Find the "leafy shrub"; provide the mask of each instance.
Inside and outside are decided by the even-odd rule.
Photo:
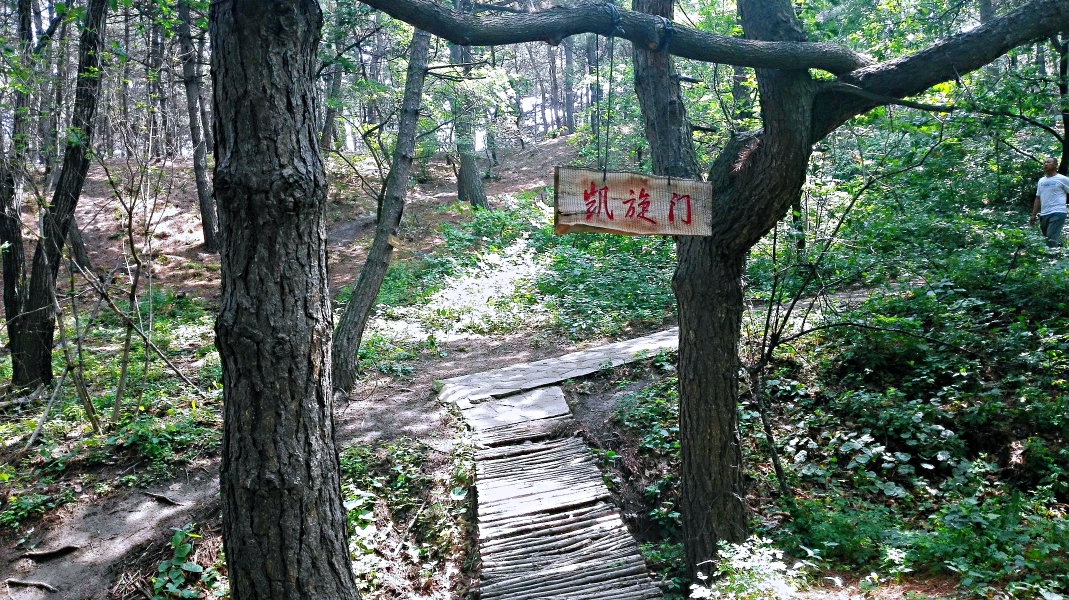
[[[789,568],[785,562],[783,552],[772,547],[770,540],[753,536],[743,544],[721,543],[713,578],[699,572],[698,577],[701,582],[692,584],[690,598],[729,598],[741,600],[785,600],[794,596],[798,586],[804,583],[803,563],[796,563]]]

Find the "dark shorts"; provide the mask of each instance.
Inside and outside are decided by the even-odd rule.
[[[1047,215],[1039,216],[1039,221],[1042,233],[1046,239],[1047,246],[1051,248],[1060,247],[1062,243],[1062,232],[1066,219],[1066,213],[1054,213]]]

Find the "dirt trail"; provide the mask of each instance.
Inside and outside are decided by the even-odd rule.
[[[75,501],[36,522],[15,547],[15,539],[0,548],[0,579],[47,583],[60,592],[8,583],[4,595],[14,600],[61,598],[68,600],[144,597],[144,582],[139,590],[132,581],[135,571],[159,560],[173,529],[195,521],[199,527],[218,531],[218,456],[172,479],[144,489],[120,488],[101,497],[88,491]],[[474,336],[441,344],[438,353],[420,357],[409,380],[374,375],[362,380],[349,398],[334,407],[339,447],[409,436],[444,454],[451,450],[454,430],[446,410],[431,392],[435,380],[563,354],[575,349],[574,345],[560,339],[542,338],[535,346],[528,335]],[[198,208],[188,164],[178,163],[154,218],[152,249],[154,285],[208,299],[214,306],[218,296],[218,257],[202,252]],[[104,273],[122,260],[119,230],[122,220],[102,169],[93,167],[78,209],[78,219],[96,271]],[[331,284],[334,291],[355,280],[374,227],[367,206],[347,199],[332,203],[329,228]],[[446,167],[433,165],[434,180],[410,189],[402,238],[408,248],[430,249],[436,242],[433,232],[442,215],[438,208],[456,201],[455,183]],[[573,152],[562,137],[518,152],[493,170],[501,177],[487,186],[489,194],[515,193],[552,182],[552,166],[569,160]],[[75,545],[78,550],[49,559],[19,558],[27,552],[53,550]],[[176,501],[176,506],[149,496],[146,491]]]

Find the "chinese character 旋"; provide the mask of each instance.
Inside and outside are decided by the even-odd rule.
[[[608,197],[609,189],[606,185],[598,189],[594,183],[591,181],[589,191],[583,191],[584,202],[586,207],[586,220],[592,220],[595,215],[601,215],[603,211],[609,220],[614,220],[614,216],[609,206]]]
[[[630,194],[630,199],[621,202],[629,207],[624,217],[631,219],[638,219],[646,221],[654,225],[657,222],[646,215],[651,205],[649,193],[644,188],[640,188],[637,199],[633,189],[629,190]]]

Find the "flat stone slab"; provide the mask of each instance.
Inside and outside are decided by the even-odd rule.
[[[562,389],[558,387],[546,387],[473,405],[462,411],[464,417],[475,432],[479,433],[492,428],[571,414]]]
[[[659,352],[673,350],[678,347],[678,327],[667,330],[639,338],[617,342],[568,354],[561,357],[514,365],[490,371],[456,377],[440,381],[439,399],[443,402],[454,402],[462,409],[491,397],[502,397],[520,391],[538,388],[596,372],[603,369],[633,362],[643,356],[654,355]]]

